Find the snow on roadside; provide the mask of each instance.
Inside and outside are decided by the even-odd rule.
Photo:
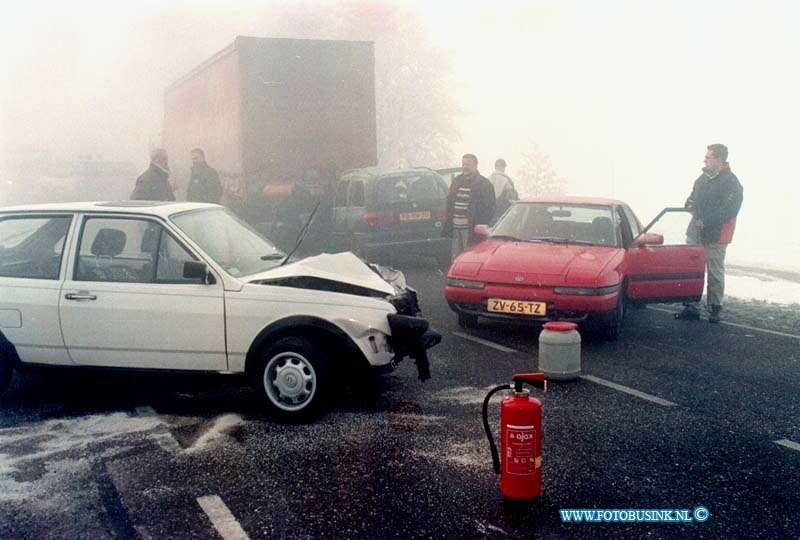
[[[131,417],[122,412],[108,415],[95,415],[76,418],[56,419],[14,428],[0,429],[0,502],[36,500],[39,505],[51,502],[60,493],[67,498],[69,494],[58,487],[61,483],[89,473],[93,464],[128,449],[124,437],[150,431],[161,426],[161,420],[155,417]],[[116,446],[104,448],[102,452],[87,452],[87,447],[112,442],[119,442]],[[29,471],[38,469],[42,472],[38,477],[29,477]]]
[[[239,415],[230,413],[222,416],[215,419],[213,424],[198,439],[192,446],[186,449],[187,453],[195,452],[203,449],[225,437],[224,432],[238,425],[242,425],[244,421]]]
[[[758,300],[780,304],[800,304],[800,283],[788,281],[765,274],[751,273],[744,274],[727,272],[725,278],[725,295],[745,300]]]

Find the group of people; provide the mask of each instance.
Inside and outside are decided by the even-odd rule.
[[[689,242],[702,244],[705,252],[707,275],[707,299],[710,323],[720,322],[724,289],[724,264],[727,246],[732,240],[737,215],[743,202],[743,188],[727,162],[728,150],[724,144],[712,144],[707,147],[702,173],[695,181],[685,206],[694,215],[686,234]],[[478,158],[472,153],[462,155],[462,173],[454,178],[449,189],[443,235],[452,239],[451,252],[453,258],[472,245],[483,240],[480,228],[490,226],[519,198],[514,183],[506,173],[507,162],[503,159],[497,159],[490,180],[478,172]],[[131,199],[175,201],[174,187],[169,181],[168,154],[163,148],[152,150],[150,166],[137,180]],[[219,203],[223,194],[218,172],[207,164],[204,152],[200,147],[191,151],[192,166],[187,192],[187,201]],[[699,303],[686,303],[683,310],[675,315],[680,320],[700,320]]]
[[[732,240],[737,215],[743,202],[743,189],[737,177],[731,170],[728,161],[728,148],[722,144],[713,144],[708,146],[701,175],[695,180],[692,191],[684,205],[694,216],[687,232],[689,243],[702,244],[706,255],[707,283],[707,301],[709,313],[709,322],[720,323],[724,290],[724,263],[727,246]],[[511,178],[505,173],[506,161],[498,158],[490,181],[478,172],[478,158],[473,154],[465,154],[462,158],[462,174],[454,178],[448,194],[446,218],[442,234],[453,239],[451,253],[454,258],[469,246],[483,240],[480,227],[489,227],[518,197]],[[674,316],[680,320],[700,320],[699,303],[686,303],[683,310]]]
[[[133,191],[131,195],[131,200],[148,200],[175,201],[174,186],[169,182],[170,172],[167,151],[161,148],[157,148],[151,151],[149,168],[138,177]],[[185,200],[192,202],[220,203],[222,195],[222,186],[217,171],[207,164],[204,151],[200,148],[191,149],[192,166]]]

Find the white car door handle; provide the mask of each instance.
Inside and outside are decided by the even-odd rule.
[[[96,300],[98,296],[91,294],[82,292],[80,293],[69,293],[65,295],[65,298],[69,300]]]

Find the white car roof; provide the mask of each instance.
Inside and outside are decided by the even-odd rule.
[[[7,207],[0,207],[0,213],[62,212],[106,212],[111,213],[130,212],[138,214],[152,215],[164,218],[179,212],[207,208],[223,208],[219,205],[204,203],[157,201],[113,201],[111,202],[76,202],[22,205]]]

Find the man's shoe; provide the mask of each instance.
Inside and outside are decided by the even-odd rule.
[[[674,314],[675,319],[682,320],[700,320],[700,313],[696,308],[692,307],[686,306],[681,312]]]
[[[719,323],[721,320],[721,306],[717,305],[713,305],[711,308],[711,312],[709,316],[709,323]]]

